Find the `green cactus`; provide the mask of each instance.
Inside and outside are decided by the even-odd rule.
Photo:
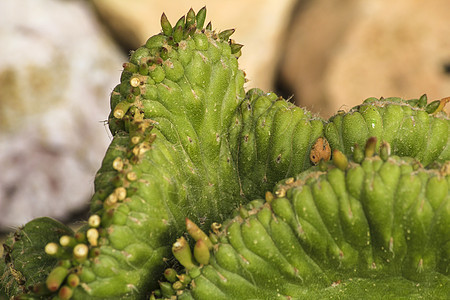
[[[238,206],[241,220],[251,220],[260,215],[269,223],[271,215],[260,207],[271,207],[283,199],[291,201],[290,193],[285,199],[284,192],[293,193],[294,189],[278,189],[273,202],[263,205],[260,200],[281,180],[301,174],[313,180],[317,176],[337,176],[348,168],[347,155],[358,162],[378,151],[386,162],[390,154],[415,157],[417,166],[446,162],[450,156],[449,118],[441,111],[446,99],[428,104],[426,98],[407,101],[397,99],[367,100],[347,114],[339,113],[327,122],[275,95],[256,89],[244,92],[245,77],[237,62],[242,46],[229,39],[235,30],[214,31],[210,22],[205,28],[206,8],[196,14],[192,9],[173,26],[164,14],[161,19],[162,32],[150,38],[146,44],[132,53],[129,62],[125,63],[120,82],[112,92],[109,126],[114,138],[106,153],[95,180],[95,193],[91,202],[91,215],[85,226],[76,233],[65,231],[59,241],[45,237],[52,228],[66,228],[55,224],[40,231],[19,231],[45,244],[37,247],[23,246],[32,253],[36,252],[48,261],[37,278],[33,268],[19,270],[16,266],[29,260],[22,252],[7,251],[0,269],[6,270],[2,283],[11,297],[18,295],[24,299],[46,298],[73,299],[147,299],[158,286],[160,295],[165,297],[177,290],[192,289],[200,280],[191,281],[193,271],[209,279],[210,267],[199,269],[196,262],[205,263],[219,259],[219,252],[211,251],[213,244],[230,249],[228,220]],[[355,276],[373,274],[363,267],[363,260],[382,266],[385,273],[374,272],[380,283],[387,279],[381,275],[398,276],[404,287],[409,287],[409,273],[401,274],[403,258],[418,255],[410,247],[402,248],[392,264],[383,263],[387,254],[379,250],[376,243],[367,247],[360,243],[367,240],[365,228],[375,235],[377,243],[385,243],[387,237],[383,218],[391,217],[390,222],[400,222],[399,216],[404,215],[418,236],[413,245],[426,244],[435,265],[424,273],[439,272],[439,280],[445,283],[448,278],[448,270],[438,269],[437,262],[448,263],[449,244],[432,242],[420,231],[420,214],[406,214],[404,207],[392,207],[368,213],[362,210],[363,198],[359,196],[348,197],[345,205],[359,207],[358,226],[343,218],[341,229],[332,226],[341,210],[330,187],[325,191],[317,190],[310,200],[310,205],[323,205],[307,221],[308,237],[300,242],[309,243],[307,251],[287,248],[279,255],[253,257],[263,269],[275,264],[282,268],[272,280],[273,284],[259,294],[254,294],[255,284],[241,297],[272,297],[277,289],[287,289],[280,294],[308,292],[291,281],[297,276],[282,257],[290,257],[300,267],[301,275],[306,281],[320,273],[316,287],[325,286],[341,275],[349,279],[350,269],[343,271],[338,267],[357,268]],[[440,196],[420,194],[434,208],[448,201],[448,190],[436,183],[437,171],[414,171],[410,180],[433,181]],[[229,260],[229,274],[241,280],[234,285],[248,286],[249,282],[239,277],[235,258],[223,256]],[[364,206],[384,200],[387,183],[383,182]],[[195,240],[194,252],[189,251],[189,241],[180,238],[172,248],[173,243],[184,231],[187,217],[189,235]],[[381,163],[374,159],[372,163],[363,163],[359,169],[378,174]],[[221,292],[216,284],[198,290],[206,295],[235,295]],[[250,267],[246,275],[261,283],[268,275]],[[277,227],[279,243],[292,236],[288,228]],[[346,286],[349,290],[362,288],[373,283],[365,276],[353,287]],[[174,257],[187,269],[189,274],[176,275]],[[327,163],[332,150],[337,169],[328,170]],[[401,172],[408,172],[407,163],[392,162],[385,165],[400,166]],[[255,233],[251,230],[245,233],[257,239],[264,239],[263,232]],[[389,188],[414,186],[394,181]],[[216,232],[208,237],[203,232],[212,225]],[[430,232],[435,237],[442,237],[443,233],[433,227]],[[427,222],[440,220],[433,211]],[[222,222],[227,230],[219,233],[218,226]],[[344,251],[346,260],[339,261],[340,250]],[[372,136],[366,149],[358,149]],[[247,250],[239,248],[234,255],[240,255]],[[311,289],[311,296],[322,291]],[[349,170],[343,178],[357,172]],[[322,264],[313,263],[319,258],[324,260]],[[410,150],[409,146],[417,146],[419,150]],[[168,277],[168,282],[157,282]]]
[[[426,95],[419,100],[410,100],[406,101],[399,98],[376,99],[372,98],[366,99],[363,104],[355,107],[347,113],[339,113],[332,117],[325,126],[325,135],[333,149],[338,149],[348,154],[353,153],[355,144],[363,145],[368,138],[373,136],[378,138],[378,147],[382,141],[388,142],[392,147],[391,151],[397,155],[414,157],[419,159],[423,165],[427,165],[435,161],[450,161],[450,140],[449,135],[450,129],[448,116],[444,113],[440,113],[435,104],[440,101],[430,103],[426,106]]]
[[[316,167],[295,177],[285,180],[277,185],[273,194],[269,193],[264,201],[256,200],[240,208],[235,217],[224,222],[219,232],[211,232],[212,247],[200,248],[198,243],[199,239],[187,230],[196,242],[193,250],[195,261],[190,256],[189,244],[184,247],[189,259],[173,254],[186,270],[177,276],[160,283],[160,289],[153,293],[153,298],[183,299],[294,299],[357,298],[364,294],[374,299],[408,297],[408,298],[445,299],[450,293],[450,193],[450,176],[448,164],[441,169],[426,169],[414,166],[414,161],[409,158],[390,157],[384,161],[378,156],[366,157],[361,164],[351,162],[342,170],[329,162],[324,171]],[[190,278],[189,282],[180,282],[185,277]]]

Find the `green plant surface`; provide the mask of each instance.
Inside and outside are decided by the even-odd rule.
[[[280,180],[310,174],[322,168],[333,150],[333,159],[340,169],[346,169],[346,156],[358,163],[380,149],[380,155],[385,159],[389,154],[407,156],[412,165],[433,167],[448,161],[450,156],[449,119],[442,110],[445,100],[428,103],[426,97],[405,101],[397,98],[379,99],[370,98],[347,113],[338,113],[327,122],[277,96],[257,89],[244,91],[245,75],[237,66],[242,46],[229,38],[235,30],[215,31],[210,22],[205,26],[206,8],[196,14],[192,9],[172,26],[163,13],[161,20],[162,32],[148,39],[146,44],[132,53],[129,62],[124,63],[120,82],[112,91],[109,127],[114,137],[106,153],[95,180],[95,193],[91,201],[91,217],[77,233],[67,232],[56,241],[46,239],[49,229],[29,233],[47,244],[35,250],[52,262],[44,273],[29,286],[19,283],[20,288],[7,289],[8,295],[28,299],[57,297],[63,299],[147,299],[156,288],[169,289],[158,284],[166,267],[177,267],[171,248],[174,241],[185,232],[185,218],[199,225],[201,232],[215,225],[228,222],[237,208],[265,197],[267,191],[272,191]],[[320,284],[330,284],[330,274],[338,265],[335,260],[339,255],[337,243],[330,240],[333,235],[351,251],[350,260],[367,256],[367,248],[356,248],[328,223],[314,236],[318,245],[330,244],[316,253],[326,258],[320,268],[327,269]],[[403,210],[399,212],[391,208],[363,216],[366,222],[394,214],[396,221]],[[437,261],[446,257],[449,244],[433,244],[429,248]],[[2,267],[15,266],[25,258],[24,254],[7,252]],[[371,282],[361,279],[356,287],[349,283],[350,278],[346,272],[341,287],[358,292]],[[367,225],[380,241],[386,238],[381,220]],[[335,205],[322,209],[336,219],[340,208]],[[385,273],[393,278],[398,275],[401,281],[405,275],[396,269]],[[20,273],[26,282],[35,275],[29,269]],[[376,190],[379,203],[385,195],[385,185]],[[325,160],[310,161],[311,150]],[[301,288],[305,295],[323,291]],[[422,235],[416,244],[426,244],[429,238]],[[350,240],[358,244],[361,237],[356,233]],[[309,268],[302,276],[307,277],[317,271]],[[261,266],[270,266],[273,262],[260,259]],[[412,173],[413,180],[421,180],[423,175]],[[285,275],[273,279],[283,285]],[[418,221],[420,216],[407,216],[407,220]],[[427,201],[434,204],[437,200],[426,194]],[[274,290],[266,290],[264,295],[273,295]],[[383,257],[382,253],[375,253],[374,258]],[[10,281],[2,280],[3,289]],[[448,199],[448,190],[444,190],[444,198]],[[415,145],[420,151],[408,150]],[[358,148],[366,143],[370,141],[365,149]],[[380,283],[386,278],[376,278]]]
[[[447,170],[427,169],[414,165],[411,159],[391,157],[384,161],[378,156],[365,159],[361,164],[351,163],[344,170],[331,166],[302,173],[296,178],[291,178],[277,185],[273,194],[268,194],[265,201],[254,201],[240,208],[237,216],[224,222],[220,231],[211,234],[209,238],[199,239],[188,226],[187,230],[196,242],[191,256],[181,252],[190,252],[189,245],[179,238],[173,247],[173,253],[185,268],[185,272],[161,284],[161,288],[154,293],[168,299],[213,299],[314,299],[337,298],[352,299],[367,295],[373,299],[387,298],[404,299],[445,299],[450,293],[450,254],[449,250],[450,236],[450,175]],[[210,246],[203,249],[201,245],[205,239],[212,241]],[[183,282],[184,276],[190,279]]]

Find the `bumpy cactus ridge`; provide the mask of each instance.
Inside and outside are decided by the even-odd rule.
[[[295,299],[306,297],[320,299],[344,296],[350,299],[365,294],[374,298],[397,297],[421,297],[433,299],[445,299],[450,291],[450,175],[448,165],[440,169],[427,170],[409,158],[392,157],[384,161],[378,156],[364,159],[361,164],[352,163],[344,170],[331,166],[315,168],[282,182],[266,197],[266,201],[256,200],[240,208],[237,216],[224,222],[220,232],[212,233],[213,247],[204,250],[195,245],[194,250],[208,252],[208,261],[186,263],[185,256],[178,259],[186,268],[185,272],[160,283],[160,289],[153,293],[153,298],[200,299]]]
[[[449,98],[438,100],[427,104],[426,94],[419,99],[405,100],[398,98],[377,99],[373,98],[366,99],[363,104],[356,106],[348,112],[339,113],[332,117],[325,126],[325,135],[333,149],[338,149],[346,154],[354,152],[354,144],[363,145],[369,137],[377,137],[379,146],[382,141],[388,142],[392,147],[391,151],[397,155],[414,157],[420,160],[425,166],[435,161],[444,162],[450,160],[450,121],[447,115],[441,111],[442,107],[441,103],[445,105]]]
[[[162,23],[163,32],[150,38],[145,45],[132,54],[129,63],[125,63],[120,83],[111,94],[111,112],[109,124],[114,137],[96,178],[96,192],[91,203],[92,216],[87,227],[76,234],[78,256],[71,260],[68,273],[79,275],[80,283],[68,289],[63,282],[59,290],[60,296],[83,299],[96,298],[143,298],[150,287],[155,286],[164,265],[163,258],[171,257],[170,246],[175,238],[183,232],[185,216],[207,229],[213,221],[223,222],[238,205],[263,196],[265,191],[271,190],[277,181],[295,175],[311,166],[309,152],[316,139],[327,134],[323,127],[328,124],[273,94],[254,89],[244,95],[244,74],[238,68],[236,59],[242,46],[228,39],[233,31],[213,32],[210,24],[203,28],[206,10],[202,8],[197,15],[191,10],[172,27],[163,14]],[[390,101],[385,105],[379,105],[379,111],[391,106],[411,107],[413,103],[401,103]],[[448,147],[444,147],[439,155],[442,160],[446,160]],[[429,118],[441,118],[448,125],[448,119],[434,115]],[[392,145],[394,154],[398,148],[394,139]],[[448,144],[448,132],[444,134],[440,133]],[[65,257],[59,261],[64,265],[67,261]],[[71,251],[74,245],[62,248]],[[436,109],[430,109],[426,113],[434,113]],[[351,154],[351,147],[346,153]]]

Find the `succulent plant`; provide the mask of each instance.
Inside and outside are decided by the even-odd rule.
[[[409,294],[423,291],[414,284],[421,284],[429,295],[441,295],[449,291],[449,179],[448,162],[450,157],[449,118],[441,109],[449,99],[428,103],[426,97],[407,101],[395,98],[367,100],[347,113],[339,112],[327,122],[277,96],[257,89],[244,91],[245,77],[237,62],[242,46],[229,38],[235,30],[214,31],[210,22],[204,27],[206,12],[204,7],[196,14],[192,9],[172,26],[163,13],[161,20],[162,33],[152,37],[124,63],[121,81],[112,91],[109,127],[114,137],[96,177],[89,221],[75,233],[49,219],[37,219],[18,231],[15,236],[29,236],[37,244],[11,240],[5,245],[2,285],[9,295],[21,299],[142,299],[161,297],[198,298],[225,297],[237,299],[334,295],[327,288],[341,282],[350,295],[357,295],[374,284],[393,283],[396,289],[404,286]],[[295,209],[297,195],[309,190],[310,194],[300,210]],[[28,265],[31,255],[40,255],[44,263]],[[42,222],[43,230],[33,230],[33,222]],[[257,242],[244,247],[243,240]],[[329,167],[330,156],[337,167]],[[178,239],[187,229],[189,236]],[[212,225],[213,232],[209,237],[206,233]],[[405,158],[390,158],[392,154]],[[401,197],[393,191],[402,191]]]
[[[450,235],[449,182],[448,162],[440,169],[425,169],[413,159],[392,156],[382,159],[379,155],[365,157],[361,163],[346,162],[342,168],[341,156],[335,155],[332,163],[312,168],[296,177],[283,180],[270,192],[266,193],[265,200],[257,199],[239,208],[234,216],[220,225],[214,224],[209,236],[199,230],[190,220],[186,220],[186,229],[195,243],[192,252],[185,238],[181,237],[173,245],[173,253],[185,270],[172,276],[176,271],[172,269],[165,270],[166,279],[153,294],[153,298],[182,299],[291,299],[359,298],[365,293],[374,299],[422,296],[427,299],[444,299],[449,295],[450,283],[449,273],[450,259],[449,247]]]

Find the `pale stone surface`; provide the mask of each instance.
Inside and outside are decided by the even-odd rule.
[[[84,1],[27,0],[2,0],[0,6],[0,91],[0,229],[20,225],[38,216],[50,216],[61,218],[71,211],[86,207],[93,190],[93,181],[110,140],[108,129],[105,125],[109,110],[109,94],[119,81],[122,64],[126,59],[103,32],[89,6]]]
[[[287,55],[282,66],[283,79],[293,87],[295,99],[301,104],[327,117],[342,108],[346,110],[360,103],[363,99],[373,96],[397,96],[407,98],[416,98],[427,92],[429,100],[436,100],[450,95],[450,74],[444,73],[444,66],[450,63],[450,19],[448,15],[450,8],[450,2],[443,0],[418,1],[404,0],[393,1],[381,0],[359,0],[339,1],[320,0],[312,2],[296,17],[287,45]]]
[[[296,2],[295,0],[248,0],[244,1],[240,0],[217,1],[213,0],[199,0],[187,1],[171,0],[161,1],[157,0],[141,1],[106,0],[92,0],[103,19],[116,33],[127,38],[127,42],[135,48],[145,43],[148,38],[161,30],[160,25],[161,12],[165,12],[172,25],[192,7],[196,12],[206,5],[207,9],[207,18],[206,23],[212,20],[213,29],[221,31],[232,28],[237,29],[232,37],[236,42],[244,45],[243,54],[239,59],[240,66],[246,73],[249,80],[246,86],[248,88],[257,87],[267,90],[272,90],[274,78],[280,52],[283,48],[282,42],[292,9]]]

